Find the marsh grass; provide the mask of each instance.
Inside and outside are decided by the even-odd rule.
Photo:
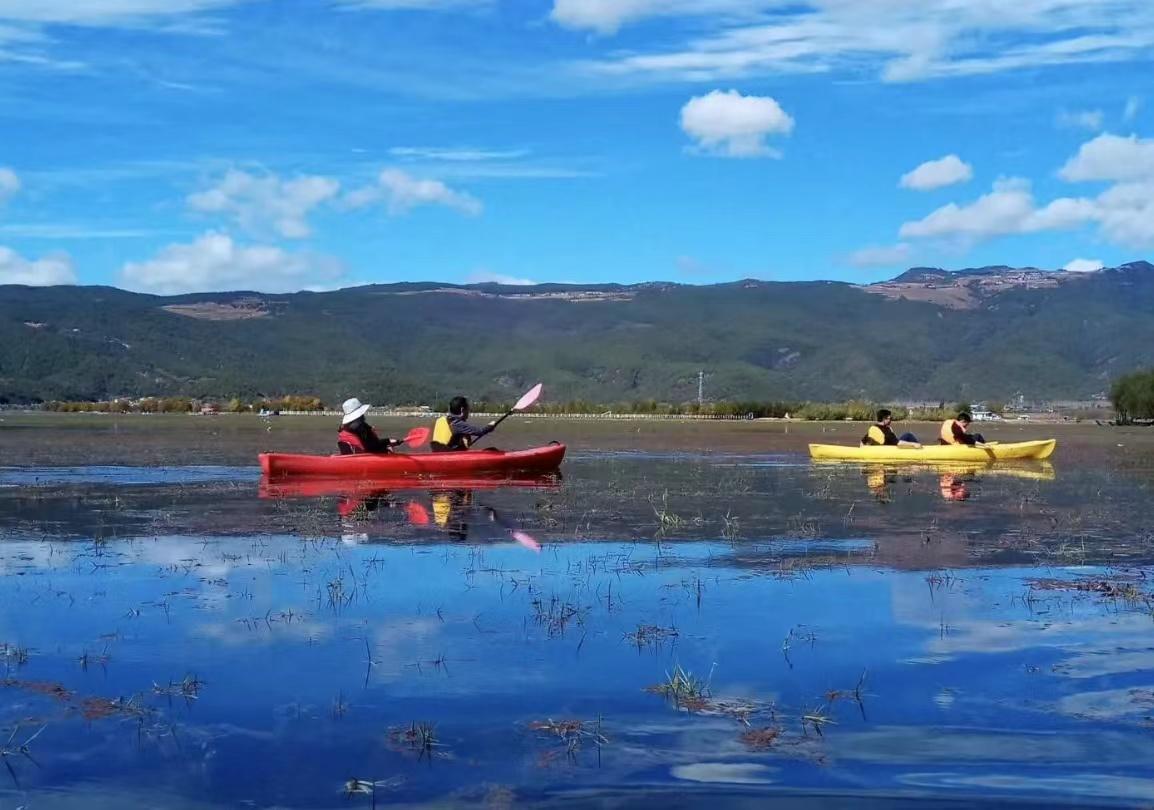
[[[529,723],[530,730],[554,737],[564,746],[566,754],[573,759],[586,741],[599,748],[609,744],[609,739],[603,734],[603,718],[599,715],[594,723],[576,719],[560,720],[549,719]]]
[[[679,632],[675,626],[665,627],[654,625],[639,624],[636,630],[624,634],[624,638],[640,649],[646,647],[659,646],[668,640],[679,638]]]
[[[669,508],[669,493],[666,489],[662,495],[660,502],[660,507],[654,502],[654,498],[650,497],[650,504],[653,510],[657,522],[658,532],[662,533],[680,528],[685,523],[684,519]]]
[[[389,741],[394,747],[412,752],[418,753],[420,758],[431,757],[437,748],[444,748],[437,737],[435,725],[430,722],[420,722],[414,721],[409,726],[391,729],[389,733]]]
[[[674,703],[677,707],[695,711],[706,707],[711,691],[712,668],[709,677],[703,679],[686,670],[678,663],[672,672],[666,674],[666,678],[663,682],[646,688],[645,691],[662,696]]]
[[[1146,579],[1143,571],[1139,576],[1131,576],[1117,575],[1108,579],[1089,578],[1072,580],[1042,579],[1031,580],[1028,584],[1031,590],[1046,591],[1066,591],[1091,594],[1096,594],[1106,599],[1119,600],[1130,605],[1149,607],[1154,602],[1154,598],[1138,585]]]
[[[6,642],[0,644],[0,658],[4,659],[6,666],[12,666],[21,667],[27,664],[29,660],[31,652],[29,648],[18,645],[13,645]]]
[[[32,744],[43,732],[48,726],[43,725],[33,733],[22,740],[18,740],[21,730],[21,726],[18,722],[14,727],[6,742],[0,746],[0,757],[4,762],[14,783],[19,787],[19,781],[14,768],[9,760],[18,757],[23,757],[38,767],[41,767],[32,755],[31,748]]]
[[[782,736],[782,729],[778,726],[767,726],[758,728],[751,728],[739,735],[739,740],[749,749],[755,751],[766,751],[772,749]]]
[[[741,531],[739,518],[731,513],[728,509],[722,517],[723,526],[722,531],[722,538],[729,540],[737,539]]]
[[[404,780],[398,776],[387,780],[368,780],[356,778],[348,779],[343,785],[341,791],[346,799],[361,795],[371,797],[371,808],[377,808],[377,790],[382,789],[394,789],[403,784]]]
[[[153,693],[159,695],[169,697],[179,697],[188,702],[199,699],[201,687],[205,684],[196,675],[188,674],[180,682],[170,681],[167,685],[153,684]]]
[[[535,598],[531,602],[533,613],[532,617],[535,623],[545,628],[549,637],[559,637],[564,635],[570,623],[575,622],[582,625],[588,611],[572,601],[554,595],[547,599]]]

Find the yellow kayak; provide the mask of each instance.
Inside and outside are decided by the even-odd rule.
[[[971,462],[985,462],[1005,460],[1045,459],[1051,456],[1056,446],[1056,439],[996,444],[974,447],[962,445],[924,445],[921,449],[896,446],[850,446],[809,444],[810,454],[813,459],[823,459],[855,461],[930,462],[954,461]]]

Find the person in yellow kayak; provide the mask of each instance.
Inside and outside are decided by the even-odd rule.
[[[432,452],[460,451],[469,449],[475,442],[492,431],[496,426],[496,422],[491,422],[482,428],[469,424],[469,402],[464,396],[457,396],[450,401],[449,412],[436,420],[430,445]]]
[[[942,423],[939,444],[944,445],[959,445],[974,446],[978,444],[985,444],[985,438],[980,434],[973,434],[969,432],[969,428],[972,423],[972,416],[967,412],[960,412],[956,419],[947,419]]]
[[[892,428],[892,412],[887,409],[880,409],[877,413],[877,420],[875,424],[871,425],[866,434],[861,440],[861,446],[896,446],[912,448],[920,448],[921,446],[916,436],[908,432],[903,434],[899,437]]]
[[[381,439],[373,427],[365,421],[365,416],[371,407],[355,397],[345,401],[342,406],[343,415],[338,435],[338,447],[340,454],[345,455],[365,453],[388,453],[395,447],[401,444],[402,440],[389,438]]]

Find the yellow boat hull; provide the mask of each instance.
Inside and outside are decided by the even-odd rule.
[[[835,445],[813,444],[808,445],[812,459],[853,461],[878,461],[912,463],[958,462],[986,462],[1006,460],[1045,459],[1052,455],[1056,447],[1056,439],[1000,444],[975,447],[960,445],[926,445],[920,448],[911,448],[896,446],[876,446],[854,447]]]

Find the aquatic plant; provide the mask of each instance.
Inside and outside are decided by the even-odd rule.
[[[683,525],[684,521],[680,516],[670,510],[668,503],[669,491],[665,490],[662,495],[660,508],[654,503],[652,497],[650,499],[650,505],[654,512],[658,526],[658,532],[662,533],[668,530],[679,528]]]
[[[602,718],[600,714],[594,724],[575,719],[561,721],[550,719],[532,722],[528,725],[531,730],[555,736],[562,742],[568,755],[573,756],[580,750],[583,741],[588,741],[595,745],[599,748],[610,743],[602,731]]]
[[[751,750],[760,751],[768,750],[774,746],[782,734],[782,730],[778,725],[759,728],[752,728],[744,732],[739,736],[739,740]]]
[[[676,627],[664,627],[653,625],[639,624],[635,631],[624,634],[624,638],[639,648],[658,645],[668,639],[677,638],[679,633]]]
[[[395,746],[418,752],[421,757],[431,756],[435,748],[442,747],[438,740],[434,724],[427,722],[418,722],[414,721],[407,727],[390,729],[389,740]]]
[[[667,673],[666,680],[659,684],[647,687],[645,691],[661,695],[674,702],[675,705],[693,710],[705,706],[706,699],[711,695],[711,685],[712,669],[709,678],[703,679],[686,670],[679,663],[671,673]]]

